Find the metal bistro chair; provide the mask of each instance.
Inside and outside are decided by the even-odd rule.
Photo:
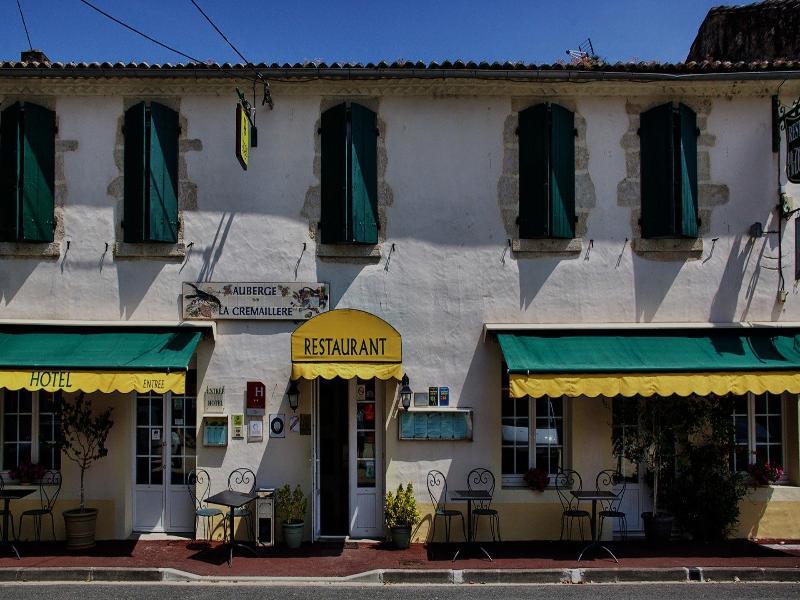
[[[16,539],[15,525],[13,517],[10,510],[6,511],[3,507],[3,504],[0,504],[0,527],[2,523],[4,515],[7,519],[7,521],[10,525],[11,529],[12,537]],[[4,480],[0,472],[0,491],[2,491],[5,485]]]
[[[495,487],[495,478],[493,474],[490,470],[483,468],[476,468],[469,473],[467,479],[467,483],[469,491],[476,490],[486,490],[491,497],[487,500],[481,501],[477,501],[472,511],[473,518],[472,522],[473,528],[471,534],[473,541],[476,536],[479,517],[484,516],[489,517],[490,528],[492,537],[492,541],[502,541],[500,534],[499,521],[499,514],[497,510],[490,507],[492,500]]]
[[[577,519],[582,542],[584,540],[583,525],[583,518],[590,522],[591,516],[589,512],[579,508],[579,500],[570,494],[570,491],[575,488],[577,482],[577,490],[582,490],[582,481],[580,475],[574,470],[559,469],[555,477],[555,486],[562,508],[560,540],[563,540],[565,530],[566,528],[568,540],[572,538],[572,524]]]
[[[620,508],[626,488],[626,480],[618,470],[604,470],[599,472],[596,478],[596,487],[598,490],[603,489],[609,489],[617,486],[621,486],[616,498],[612,500],[602,501],[602,508],[599,512],[599,526],[597,535],[598,539],[602,538],[603,523],[605,518],[616,519],[620,522],[622,538],[627,539],[627,525],[626,514],[620,510]]]
[[[254,494],[256,486],[256,477],[254,472],[248,468],[238,468],[231,472],[228,479],[228,489],[232,491],[236,491]],[[255,542],[255,520],[248,504],[234,509],[234,519],[239,518],[245,519],[251,535],[251,539]],[[231,540],[234,540],[235,532],[231,530]]]
[[[466,541],[467,539],[464,517],[462,511],[451,509],[447,509],[446,503],[447,499],[447,483],[444,474],[437,470],[431,470],[427,476],[427,488],[434,508],[433,523],[431,535],[431,542],[435,541],[435,529],[437,516],[445,519],[445,540],[448,544],[450,540],[450,520],[455,517],[460,517],[462,526],[462,532]]]
[[[42,521],[45,516],[49,516],[51,521],[51,530],[53,541],[56,539],[54,526],[53,509],[55,503],[60,493],[62,485],[62,477],[59,471],[51,470],[46,472],[38,483],[41,508],[37,509],[30,509],[25,511],[20,515],[19,520],[18,533],[21,534],[23,521],[24,517],[31,517],[33,520],[36,541],[41,541],[41,535]]]
[[[222,517],[223,531],[223,540],[227,535],[227,519],[225,519],[222,510],[208,507],[206,501],[210,494],[210,478],[207,471],[203,469],[197,469],[192,471],[188,474],[187,481],[187,489],[194,505],[195,513],[195,532],[196,532],[199,519],[204,519],[205,529],[205,537],[210,540],[211,534],[211,526],[214,517]]]

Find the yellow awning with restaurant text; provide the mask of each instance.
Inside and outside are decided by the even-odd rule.
[[[402,379],[402,342],[400,334],[384,320],[364,311],[352,309],[337,309],[318,315],[297,327],[291,337],[292,380],[321,378],[330,379],[337,377],[348,379],[356,377],[364,379],[376,378],[384,380],[392,378]]]

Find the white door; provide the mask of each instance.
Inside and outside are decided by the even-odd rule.
[[[384,510],[383,501],[383,423],[384,385],[382,381],[375,379],[366,380],[352,379],[349,386],[350,440],[350,535],[355,538],[382,537],[384,532],[383,519]]]
[[[189,532],[194,530],[194,506],[186,484],[187,475],[196,467],[196,397],[168,394],[164,395],[152,394],[137,394],[134,399],[134,485],[133,530],[141,532]]]
[[[647,484],[644,477],[639,473],[645,469],[638,469],[635,475],[627,483],[619,510],[626,514],[627,530],[628,535],[643,535],[644,529],[643,522],[641,518],[641,513],[652,511],[652,490]],[[614,536],[622,536],[622,523],[617,519],[613,519],[614,525]],[[620,485],[614,491],[618,493],[622,490]]]

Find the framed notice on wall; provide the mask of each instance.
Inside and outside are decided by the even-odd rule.
[[[407,411],[400,413],[398,437],[401,440],[416,440],[471,441],[473,437],[473,415],[472,410],[446,410],[439,411],[426,410],[422,411]]]

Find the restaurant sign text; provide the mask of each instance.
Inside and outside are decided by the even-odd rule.
[[[247,282],[184,282],[182,292],[183,318],[203,320],[241,319],[252,320],[306,320],[329,310],[329,287],[327,283],[301,283],[297,282],[285,283]]]

